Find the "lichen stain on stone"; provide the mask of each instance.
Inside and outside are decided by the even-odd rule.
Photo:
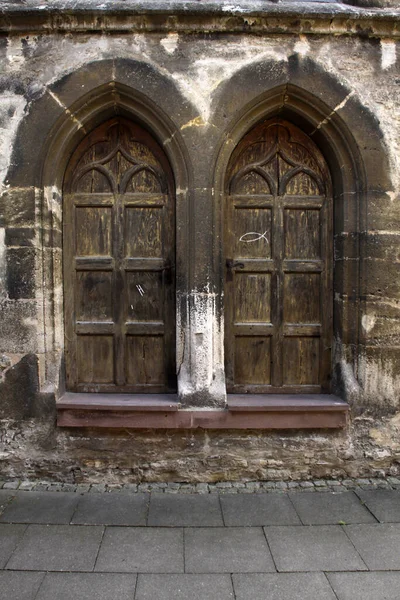
[[[27,102],[23,96],[8,92],[7,95],[0,98],[0,120],[3,124],[0,130],[0,193],[4,191],[7,187],[5,179],[10,163],[14,141],[18,127],[23,117]]]
[[[363,374],[363,390],[365,398],[370,400],[375,407],[381,405],[388,405],[394,408],[400,408],[400,375],[396,369],[396,365],[390,359],[384,356],[384,351],[380,359],[362,356],[359,358],[359,369]]]
[[[295,43],[294,48],[294,52],[295,52],[304,57],[305,56],[309,53],[311,48],[306,36],[302,35],[299,36],[300,39]]]
[[[179,39],[179,35],[176,33],[169,33],[166,37],[161,40],[160,43],[168,54],[173,54],[176,50],[178,46]]]
[[[0,300],[7,298],[6,281],[6,254],[5,235],[6,231],[5,228],[0,228]]]
[[[382,446],[391,450],[390,455],[394,452],[400,453],[400,412],[391,418],[383,421],[380,427],[374,427],[369,430],[369,435],[376,445]]]
[[[395,64],[397,59],[396,46],[396,42],[391,40],[386,39],[382,39],[380,43],[381,43],[381,66],[383,70],[387,70]]]
[[[203,121],[202,117],[200,116],[199,116],[181,126],[181,131],[187,128],[194,127],[203,127],[207,125],[207,123]]]
[[[373,315],[363,315],[362,320],[361,319],[362,326],[365,332],[368,333],[374,328],[376,321],[376,317]]]

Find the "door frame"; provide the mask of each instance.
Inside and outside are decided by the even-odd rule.
[[[290,121],[311,137],[323,155],[332,177],[333,199],[333,232],[334,258],[333,291],[332,295],[333,313],[332,363],[331,368],[332,384],[331,393],[346,399],[359,397],[357,378],[360,357],[362,303],[353,299],[360,299],[360,282],[361,272],[358,260],[345,261],[349,247],[341,241],[347,231],[359,231],[362,217],[361,203],[365,181],[364,165],[359,154],[359,149],[346,124],[338,119],[326,119],[331,113],[331,109],[305,89],[288,84],[273,88],[243,107],[227,128],[216,158],[214,187],[216,202],[214,208],[215,235],[214,240],[214,268],[219,269],[219,292],[224,298],[224,283],[225,263],[224,259],[225,179],[230,158],[239,141],[261,121],[277,117]],[[354,248],[352,256],[356,259],[358,248]],[[234,77],[228,84],[233,88],[235,84]],[[226,89],[225,93],[229,98],[230,90]],[[282,96],[286,99],[282,105]],[[325,127],[318,127],[323,122]]]

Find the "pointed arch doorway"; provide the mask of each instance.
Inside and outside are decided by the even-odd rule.
[[[224,241],[226,262],[225,281],[225,351],[227,390],[231,393],[326,393],[330,392],[332,327],[332,188],[329,170],[320,151],[308,136],[291,123],[277,118],[260,123],[244,136],[233,152],[227,169],[225,183]]]
[[[166,393],[176,391],[175,356],[175,209],[173,172],[163,150],[147,130],[126,118],[116,117],[99,126],[86,136],[73,153],[66,172],[63,189],[63,219],[66,387],[71,392]]]

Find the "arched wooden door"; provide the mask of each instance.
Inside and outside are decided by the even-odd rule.
[[[71,391],[100,392],[158,393],[175,391],[175,235],[173,174],[164,152],[148,132],[136,124],[120,117],[116,117],[97,128],[83,140],[73,154],[66,173],[63,198],[64,206],[63,236],[64,242],[65,354],[67,389]]]
[[[225,295],[225,345],[227,388],[230,393],[307,393],[330,392],[332,321],[332,203],[330,174],[322,155],[310,138],[292,124],[276,119],[259,124],[243,138],[234,151],[228,167],[225,188],[225,246],[226,268]]]

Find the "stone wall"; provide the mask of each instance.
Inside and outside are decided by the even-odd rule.
[[[10,2],[0,9],[0,188],[0,366],[1,470],[9,476],[39,476],[71,481],[167,480],[202,481],[374,475],[400,472],[400,337],[399,314],[400,182],[399,11],[316,4],[259,6],[256,2],[235,6],[176,6],[174,11],[159,3],[146,11],[126,2],[92,12],[84,3],[75,10],[61,2],[23,6]],[[55,401],[63,389],[62,181],[69,156],[86,131],[116,111],[146,123],[163,145],[174,169],[177,191],[177,354],[179,394],[186,407],[223,405],[225,398],[223,342],[223,300],[221,260],[221,183],[228,158],[241,136],[261,118],[281,114],[308,132],[323,151],[331,170],[335,191],[334,391],[352,405],[348,429],[337,432],[156,432],[65,430],[55,427]]]

